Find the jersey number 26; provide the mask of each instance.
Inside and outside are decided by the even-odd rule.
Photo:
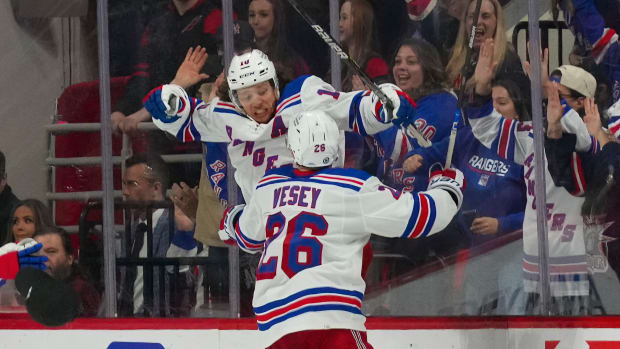
[[[281,268],[284,273],[290,278],[302,270],[316,266],[321,265],[322,261],[322,252],[323,244],[314,236],[321,236],[327,234],[328,224],[324,217],[305,211],[300,213],[289,221],[287,226],[285,216],[280,212],[270,215],[267,220],[266,227],[266,237],[268,241],[265,246],[263,256],[257,270],[257,280],[270,279],[274,278],[277,272],[278,258],[277,256],[266,258],[266,252],[269,248],[269,244],[276,239],[284,231],[284,227],[288,226],[281,254],[282,258]],[[304,236],[305,229],[309,229],[311,236]]]

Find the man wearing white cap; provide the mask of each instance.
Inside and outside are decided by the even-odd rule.
[[[572,133],[580,136],[577,138],[584,141],[576,146],[581,150],[596,152],[600,147],[595,138],[590,137],[582,120],[585,115],[585,104],[587,98],[596,99],[596,92],[597,82],[593,75],[583,69],[576,66],[568,65],[563,65],[552,72],[550,76],[550,80],[556,82],[561,105],[563,109],[562,116],[553,122],[550,118],[547,128],[547,137],[555,139],[560,138],[563,132]]]
[[[571,109],[575,110],[582,118],[586,115],[585,108],[587,98],[593,99],[595,104],[602,110],[597,101],[599,97],[596,92],[597,88],[597,83],[595,79],[592,75],[581,68],[569,65],[565,65],[560,67],[551,74],[551,79],[559,83],[559,92],[560,96]],[[607,131],[616,138],[620,140],[620,102],[616,101],[606,112],[607,122]],[[601,148],[600,142],[596,137],[592,137],[593,146],[589,149],[595,151]],[[547,133],[550,137],[553,130],[553,125],[549,125]],[[556,133],[556,135],[561,135],[561,133]]]
[[[560,98],[564,99],[570,107],[581,115],[584,114],[585,97],[596,99],[596,94],[597,82],[593,75],[579,67],[571,65],[563,65],[552,72],[550,79],[559,83],[559,88]]]

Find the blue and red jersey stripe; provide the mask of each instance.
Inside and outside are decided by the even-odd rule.
[[[310,312],[325,311],[345,311],[355,314],[362,315],[361,308],[363,295],[360,291],[340,289],[332,287],[320,287],[301,291],[279,300],[273,301],[263,305],[254,308],[259,330],[264,331],[269,329],[273,326],[286,320],[299,315]]]
[[[414,199],[414,205],[407,225],[401,237],[406,238],[418,238],[427,236],[435,222],[436,214],[436,208],[435,203],[431,196],[421,193],[407,193],[407,195],[412,195]]]

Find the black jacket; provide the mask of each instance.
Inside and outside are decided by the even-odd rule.
[[[210,0],[200,0],[196,5],[181,16],[172,5],[165,12],[150,21],[141,39],[138,57],[138,62],[125,90],[125,93],[114,109],[128,115],[134,113],[142,107],[142,98],[152,89],[158,86],[169,82],[173,79],[178,68],[183,61],[189,48],[199,45],[207,50],[209,57],[202,72],[210,75],[210,80],[214,80],[221,71],[222,67],[218,54],[216,32],[222,23],[222,11],[215,5],[218,1]],[[194,94],[195,90],[191,90],[190,95]]]

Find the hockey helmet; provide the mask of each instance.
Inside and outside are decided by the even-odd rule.
[[[288,148],[292,151],[295,163],[302,166],[310,168],[317,168],[329,166],[337,160],[339,151],[340,131],[335,121],[323,111],[306,111],[296,116],[289,125],[289,129],[287,135],[287,142]]]
[[[269,80],[273,80],[276,98],[279,99],[279,90],[278,81],[274,65],[264,53],[258,49],[254,49],[250,52],[244,53],[240,55],[235,55],[232,59],[228,70],[227,79],[229,90],[230,98],[237,108],[245,112],[237,96],[237,90],[255,85]]]

